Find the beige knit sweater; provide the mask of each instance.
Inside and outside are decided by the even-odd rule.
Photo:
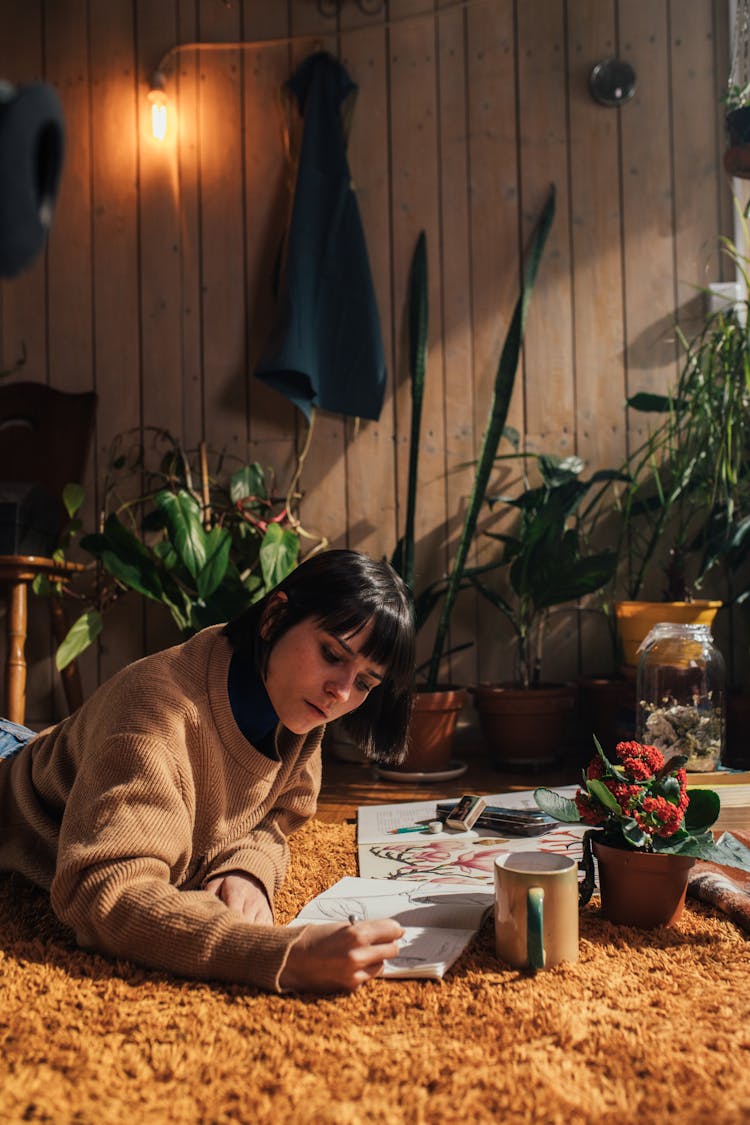
[[[286,837],[314,813],[320,784],[320,728],[303,738],[280,727],[275,740],[279,762],[262,755],[243,737],[232,715],[227,686],[231,649],[219,626],[204,630],[186,643],[143,659],[113,676],[71,717],[38,735],[12,759],[0,762],[0,870],[19,872],[49,891],[54,913],[74,930],[79,944],[153,968],[191,977],[245,983],[276,990],[289,948],[301,931],[249,924],[203,888],[209,878],[232,871],[249,872],[261,881],[271,901],[284,876],[288,857]]]

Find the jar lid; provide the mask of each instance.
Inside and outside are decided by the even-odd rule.
[[[651,644],[658,640],[669,638],[691,640],[712,641],[712,636],[710,625],[703,623],[692,623],[688,624],[668,622],[660,622],[654,625],[638,647],[637,652],[641,653]]]

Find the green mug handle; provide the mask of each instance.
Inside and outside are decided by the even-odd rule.
[[[531,969],[535,970],[544,968],[546,959],[545,955],[543,937],[543,913],[544,891],[542,887],[530,887],[527,894],[527,958]]]

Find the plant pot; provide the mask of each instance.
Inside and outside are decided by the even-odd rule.
[[[579,740],[587,763],[594,754],[593,735],[597,737],[605,751],[612,751],[618,742],[633,739],[635,735],[636,713],[636,686],[633,678],[624,677],[581,677],[578,682],[578,722]]]
[[[665,602],[623,601],[615,603],[617,626],[622,649],[624,666],[637,669],[638,661],[638,648],[655,624],[662,622],[668,622],[680,624],[712,624],[718,610],[722,605],[722,601],[697,600],[690,602]]]
[[[567,722],[575,704],[576,691],[573,684],[547,684],[525,689],[513,684],[481,684],[469,689],[474,698],[482,732],[494,766],[499,769],[530,768],[543,768],[551,765],[560,759]]]
[[[727,696],[726,739],[724,758],[724,764],[728,767],[734,769],[750,769],[750,694],[740,691],[730,691]]]
[[[409,731],[409,748],[404,762],[397,768],[406,772],[436,772],[446,769],[452,760],[458,718],[467,700],[466,690],[447,686],[432,692],[417,690]]]
[[[689,871],[696,862],[694,858],[676,855],[642,852],[613,847],[593,840],[593,849],[598,865],[602,915],[611,922],[646,929],[672,925],[679,919],[684,907]]]

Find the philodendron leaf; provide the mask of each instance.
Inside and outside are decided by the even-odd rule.
[[[73,518],[81,507],[85,497],[85,493],[83,488],[80,484],[74,483],[69,483],[64,486],[62,493],[63,503],[69,518]]]
[[[712,790],[696,788],[688,790],[689,803],[684,818],[686,828],[692,832],[705,830],[715,823],[719,815],[720,809],[720,796]]]
[[[548,788],[542,787],[534,790],[534,798],[540,809],[556,820],[566,823],[576,823],[580,821],[580,815],[574,800],[565,797]]]
[[[223,528],[214,527],[205,539],[206,557],[204,565],[198,574],[196,580],[197,591],[200,597],[205,600],[213,593],[223,580],[226,573],[232,541],[230,532]]]
[[[164,489],[155,496],[155,502],[165,517],[169,536],[183,564],[192,578],[197,579],[206,564],[207,555],[206,534],[202,524],[200,508],[194,497],[184,489],[174,493]]]
[[[61,671],[92,643],[101,632],[103,627],[101,614],[93,609],[89,609],[78,618],[71,627],[55,653],[55,661],[57,669]]]
[[[297,564],[299,550],[299,539],[296,533],[290,529],[284,529],[278,524],[270,524],[264,537],[259,554],[262,572],[265,585],[268,590],[273,588],[294,569]]]

